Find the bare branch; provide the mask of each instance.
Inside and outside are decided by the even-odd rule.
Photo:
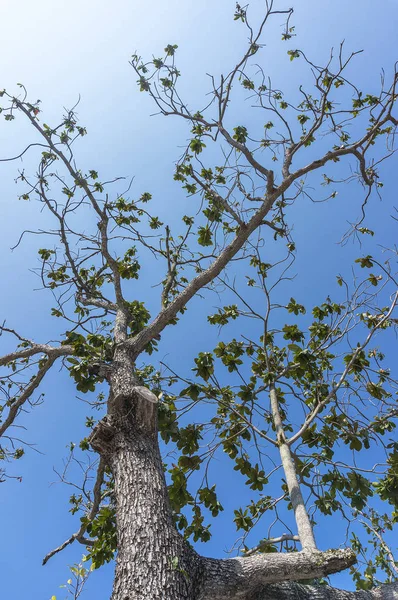
[[[256,590],[258,595],[259,590],[268,584],[273,583],[323,577],[332,573],[338,572],[354,564],[356,560],[355,554],[349,549],[343,550],[332,550],[324,552],[312,552],[256,554],[248,557],[223,560],[211,559],[204,559],[204,565],[205,573],[203,586],[199,594],[199,600],[224,600],[228,597],[232,600],[238,599],[243,594],[248,594],[248,590]]]
[[[61,356],[73,355],[74,351],[73,347],[69,345],[64,345],[57,347],[53,347],[46,344],[37,344],[33,342],[28,342],[33,345],[31,347],[16,351],[0,357],[0,366],[4,366],[16,360],[25,359],[38,354],[45,354],[49,357],[55,359]]]
[[[39,369],[36,375],[34,375],[29,384],[25,388],[19,397],[14,400],[13,401],[10,407],[8,415],[0,427],[0,437],[6,432],[9,427],[13,424],[15,419],[24,403],[28,400],[40,384],[46,374],[50,369],[58,357],[58,356],[50,355]]]
[[[101,495],[101,489],[104,478],[105,470],[105,462],[101,457],[99,463],[97,470],[97,475],[93,490],[93,500],[91,508],[87,516],[87,520],[81,526],[78,531],[71,536],[58,547],[49,552],[43,559],[42,564],[44,565],[56,554],[60,552],[69,545],[76,541],[87,546],[93,546],[94,541],[84,537],[88,524],[92,522],[98,512],[102,498]]]

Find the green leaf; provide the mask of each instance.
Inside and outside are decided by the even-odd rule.
[[[199,138],[195,138],[190,141],[189,148],[196,154],[198,154],[202,152],[203,148],[207,147],[206,146],[203,141]]]
[[[379,282],[382,278],[381,276],[377,276],[373,274],[370,274],[369,278],[368,276],[368,280],[373,286],[377,286]]]
[[[361,268],[371,268],[374,264],[373,260],[372,262],[372,257],[371,255],[367,255],[367,256],[360,258],[356,259],[355,262],[355,263],[359,263]]]
[[[206,247],[207,246],[212,246],[213,244],[213,235],[208,225],[200,227],[199,226],[198,233],[198,243],[202,246]]]
[[[300,51],[298,50],[290,50],[286,52],[290,57],[290,61],[292,61],[296,58],[299,58],[300,54]]]
[[[290,340],[294,342],[299,342],[303,340],[304,338],[304,334],[303,332],[299,330],[298,326],[296,324],[292,325],[285,325],[282,329],[282,330],[284,334],[283,338],[287,340]]]
[[[214,372],[214,362],[213,355],[208,352],[201,352],[195,360],[196,368],[192,369],[195,373],[206,381],[209,379]]]
[[[176,51],[178,47],[178,45],[174,44],[175,45],[169,44],[165,47],[165,49],[164,50],[166,54],[166,56],[174,56]]]
[[[180,392],[180,396],[182,397],[186,396],[190,397],[193,401],[197,401],[199,397],[200,392],[200,388],[197,384],[192,384],[185,388]]]
[[[234,132],[233,139],[242,144],[245,144],[247,137],[248,133],[246,127],[242,126],[238,126],[234,128]]]
[[[384,398],[389,396],[389,395],[381,385],[372,382],[368,382],[366,386],[366,388],[369,394],[373,397],[379,400],[381,400]]]
[[[297,118],[300,124],[303,125],[311,118],[309,116],[304,114],[301,114],[297,116]]]
[[[291,298],[289,303],[286,307],[289,313],[292,313],[296,315],[301,314],[305,314],[306,310],[304,306],[300,304],[298,304],[294,298]]]
[[[242,82],[242,86],[246,89],[248,89],[253,90],[255,86],[253,81],[252,81],[248,79],[244,79]]]

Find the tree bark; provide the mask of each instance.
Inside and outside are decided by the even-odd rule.
[[[293,459],[289,446],[286,441],[282,419],[280,414],[279,405],[276,388],[274,382],[270,386],[270,398],[272,415],[278,442],[281,461],[294,513],[301,545],[303,550],[315,551],[317,548],[313,530],[301,491]]]
[[[117,434],[115,441],[115,449],[110,462],[114,477],[116,502],[117,520],[118,551],[112,600],[141,600],[157,599],[171,600],[192,598],[193,578],[195,571],[195,555],[175,529],[171,517],[161,459],[156,443],[135,431],[128,434]]]
[[[130,388],[130,393],[113,396],[110,403],[111,411],[95,430],[91,438],[91,445],[106,459],[114,478],[114,494],[116,506],[117,542],[118,548],[114,584],[111,600],[189,600],[193,599],[200,558],[177,531],[173,523],[162,462],[157,439],[157,397],[145,388],[135,385]]]
[[[259,554],[248,557],[242,557],[224,560],[216,559],[203,559],[202,587],[200,589],[199,600],[224,600],[251,599],[253,593],[259,594],[260,599],[262,590],[266,590],[269,584],[294,580],[318,578],[340,571],[352,565],[356,560],[355,554],[349,549],[343,550],[330,550],[325,552],[315,551],[306,551],[294,553],[275,553]]]
[[[289,583],[273,584],[267,586],[247,596],[245,600],[398,600],[398,583],[387,584],[369,591],[363,591],[351,592],[323,585],[317,586],[311,586],[290,582]]]

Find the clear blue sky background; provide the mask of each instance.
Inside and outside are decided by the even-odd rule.
[[[174,207],[185,203],[184,195],[172,179],[173,166],[189,134],[183,123],[171,118],[149,117],[154,110],[147,95],[138,92],[134,73],[127,61],[135,50],[145,57],[159,56],[167,43],[179,44],[178,65],[183,74],[182,89],[189,102],[200,108],[210,85],[206,73],[218,74],[230,70],[245,45],[245,28],[232,20],[235,4],[232,0],[170,1],[149,0],[144,4],[135,0],[83,0],[39,0],[35,2],[3,0],[0,25],[0,87],[16,93],[18,81],[26,85],[31,99],[41,98],[46,123],[58,122],[64,106],[69,107],[82,95],[78,113],[89,134],[77,151],[84,167],[98,170],[102,180],[120,175],[135,176],[134,189],[153,193],[160,216],[172,220]],[[87,432],[81,424],[88,409],[76,400],[75,388],[66,376],[53,372],[45,383],[46,403],[22,420],[28,426],[23,438],[36,444],[40,454],[30,451],[18,464],[12,465],[12,472],[23,477],[22,483],[12,479],[1,486],[0,596],[9,600],[47,600],[54,594],[63,599],[58,586],[69,577],[67,566],[79,560],[82,548],[73,546],[41,568],[42,557],[79,527],[68,513],[68,491],[57,480],[52,468],[61,469],[67,443],[78,440]],[[365,91],[376,89],[382,67],[389,73],[396,58],[396,32],[398,28],[398,4],[393,0],[384,0],[376,5],[370,0],[292,0],[298,46],[321,63],[327,58],[330,48],[346,38],[348,50],[366,49],[355,61],[355,75]],[[11,254],[10,249],[23,229],[45,228],[51,221],[35,204],[18,202],[14,181],[18,163],[0,164],[0,270],[3,290],[0,297],[0,317],[27,337],[46,342],[55,333],[54,324],[47,318],[52,299],[44,292],[31,293],[40,284],[29,268],[36,265],[35,251],[44,244],[32,237]],[[300,249],[300,264],[307,264],[297,281],[296,296],[305,302],[315,279],[319,298],[328,293],[330,284],[341,267],[342,252],[334,245],[346,229],[346,222],[358,215],[359,192],[341,190],[337,205],[312,209],[308,219],[297,209],[297,235],[307,242]],[[280,45],[280,26],[275,20],[265,39],[264,69],[286,93],[300,82],[301,73],[286,60],[286,47]],[[196,352],[210,348],[203,328],[193,340],[182,327],[165,336],[159,357],[181,362],[169,349],[182,343],[189,367]],[[0,157],[16,154],[32,139],[32,131],[20,119],[12,124],[0,122]],[[225,518],[213,526],[215,537],[201,552],[220,557],[236,536]],[[84,598],[109,599],[113,569],[111,565],[93,574]],[[389,214],[396,190],[393,175],[396,165],[383,173],[385,203],[382,214]],[[329,529],[319,535],[322,547],[341,543]],[[244,106],[240,104],[231,115],[241,124],[245,124]],[[369,212],[374,224],[381,226],[378,205],[375,201]],[[318,258],[320,248],[328,246],[328,271]],[[261,12],[262,1],[252,0],[253,13]],[[338,582],[347,588],[351,581],[344,574]],[[390,236],[392,223],[385,222],[385,240]],[[201,311],[196,303],[190,308],[199,320]],[[28,157],[22,167],[35,167]],[[291,5],[280,0],[281,9]]]

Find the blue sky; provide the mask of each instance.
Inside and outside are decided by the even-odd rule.
[[[78,113],[89,134],[80,145],[78,155],[85,168],[95,168],[104,179],[120,175],[133,176],[135,192],[151,191],[160,216],[172,220],[186,202],[183,192],[172,179],[173,167],[189,134],[184,124],[175,119],[150,116],[155,110],[147,95],[138,93],[135,74],[127,62],[135,51],[147,58],[159,54],[167,43],[179,44],[178,57],[183,95],[200,109],[210,85],[206,72],[216,75],[231,68],[245,45],[245,29],[232,19],[235,3],[229,0],[171,1],[148,0],[144,5],[135,1],[40,1],[19,3],[3,0],[0,25],[0,87],[14,92],[19,81],[27,87],[31,99],[41,98],[45,122],[57,122],[65,106],[70,108],[81,95]],[[30,450],[21,462],[11,467],[24,481],[11,480],[1,486],[2,534],[0,565],[3,597],[12,600],[47,600],[54,594],[63,599],[58,586],[69,577],[67,566],[79,560],[82,548],[73,546],[41,568],[42,557],[77,529],[77,521],[68,515],[68,490],[57,482],[53,467],[60,471],[68,442],[79,440],[86,432],[82,424],[88,409],[77,400],[74,387],[65,374],[52,372],[45,383],[46,401],[20,422],[28,428],[23,438],[36,444],[40,454]],[[396,32],[398,28],[398,6],[394,0],[384,0],[377,7],[369,0],[334,1],[294,0],[281,8],[294,5],[297,46],[322,63],[331,49],[345,39],[349,50],[365,49],[356,59],[354,74],[365,90],[376,88],[382,67],[389,73],[396,58]],[[30,268],[36,266],[35,251],[44,244],[32,235],[16,250],[9,252],[23,229],[47,228],[51,221],[36,203],[17,202],[18,189],[14,183],[18,168],[34,169],[35,163],[28,156],[23,164],[9,163],[0,164],[0,270],[4,287],[0,299],[0,313],[10,327],[17,327],[22,334],[42,342],[50,339],[56,330],[47,316],[53,300],[45,292],[31,292],[40,285]],[[302,241],[295,294],[301,300],[326,294],[346,254],[335,244],[347,228],[344,222],[358,215],[359,192],[352,189],[341,191],[334,205],[314,207],[305,204],[305,219],[299,206],[294,211],[298,238]],[[301,82],[302,72],[286,60],[286,48],[280,44],[280,26],[275,24],[268,29],[263,66],[279,87],[288,92]],[[188,370],[197,351],[209,344],[205,327],[188,340],[185,326],[165,335],[160,357],[180,362],[171,349],[183,344]],[[17,154],[31,140],[32,130],[19,119],[11,124],[0,122],[0,157]],[[109,598],[112,580],[111,565],[93,575],[84,597]],[[203,553],[220,556],[236,534],[223,518],[220,525],[214,524],[214,538]],[[393,177],[395,167],[390,163],[383,174],[383,214],[391,213],[396,188]],[[370,208],[369,219],[384,229],[384,239],[392,239],[392,221],[380,222],[378,200]],[[237,104],[230,118],[245,123],[245,104]],[[195,300],[189,310],[198,321],[205,313]],[[327,248],[327,270],[319,258],[319,247]],[[260,13],[263,2],[252,0],[253,14]],[[358,249],[348,248],[348,256],[358,255]],[[329,543],[330,531],[321,540],[321,544]],[[349,585],[348,577],[342,576],[341,585]]]

